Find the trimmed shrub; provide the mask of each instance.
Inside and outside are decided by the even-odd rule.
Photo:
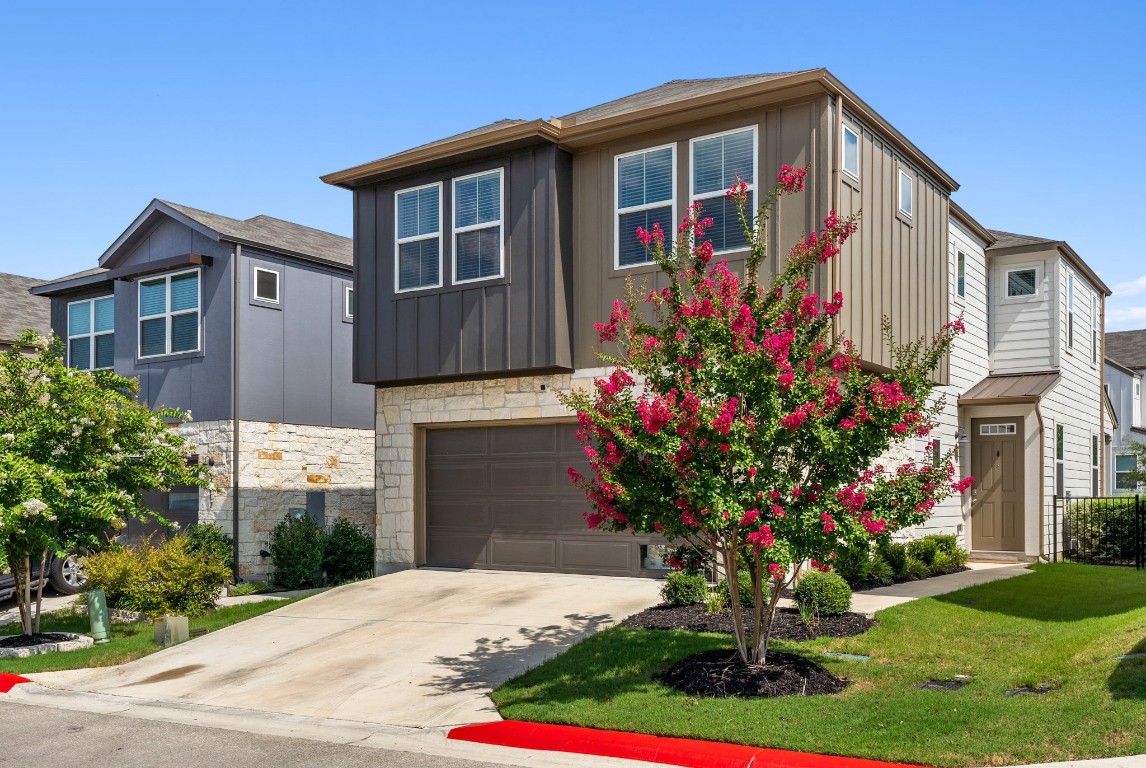
[[[802,576],[794,591],[793,598],[806,621],[809,616],[834,616],[847,613],[851,606],[852,591],[844,579],[836,573],[813,571]]]
[[[933,536],[925,536],[925,537],[908,542],[906,546],[908,556],[920,561],[925,565],[930,566],[932,562],[939,550],[938,543]]]
[[[668,573],[661,591],[662,598],[665,603],[672,606],[679,606],[706,601],[708,590],[707,582],[702,575],[686,573],[682,570]]]
[[[905,544],[889,541],[881,544],[878,549],[878,553],[891,569],[896,578],[902,578],[902,573],[908,558],[907,550]]]
[[[869,547],[865,543],[856,546],[842,547],[837,550],[837,556],[832,562],[833,571],[839,575],[853,588],[872,579],[872,568],[876,560]]]
[[[929,567],[920,560],[909,556],[906,560],[902,569],[897,573],[897,577],[906,580],[919,580],[927,578],[930,574]]]
[[[1135,501],[1133,495],[1125,498],[1099,499],[1072,502],[1067,505],[1063,521],[1064,529],[1063,537],[1065,545],[1072,551],[1072,559],[1086,563],[1100,563],[1116,561],[1134,562]]]
[[[740,570],[738,573],[737,583],[740,605],[746,609],[752,609],[755,605],[751,572],[747,570]],[[727,579],[721,579],[718,583],[716,589],[728,597],[730,597],[729,585]],[[765,605],[768,600],[768,594],[764,593],[763,598]]]
[[[872,556],[869,572],[869,580],[881,585],[888,585],[894,582],[895,574],[892,568],[882,556],[877,553]]]
[[[276,586],[286,590],[313,588],[323,586],[324,533],[309,516],[294,517],[289,514],[272,529],[269,549],[274,570],[273,581]]]
[[[190,526],[184,532],[187,537],[192,551],[201,552],[230,568],[233,561],[233,539],[214,524],[207,523]]]
[[[124,603],[132,578],[138,578],[142,570],[142,561],[136,549],[128,549],[113,541],[104,551],[88,555],[83,558],[83,569],[87,580],[83,590],[103,589],[108,607],[126,610]],[[144,541],[141,546],[150,546],[150,541]]]
[[[375,547],[373,539],[350,520],[338,518],[324,538],[322,565],[329,583],[338,584],[372,576],[373,572]]]

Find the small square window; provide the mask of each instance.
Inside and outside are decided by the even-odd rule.
[[[905,171],[901,169],[898,174],[899,180],[898,190],[899,194],[899,212],[908,217],[913,216],[913,178]]]
[[[254,272],[254,296],[256,300],[279,304],[279,271],[255,267]]]
[[[1038,277],[1036,268],[1027,269],[1011,270],[1007,272],[1007,297],[1037,296]]]
[[[845,125],[843,129],[842,154],[842,169],[851,176],[858,180],[860,171],[859,168],[859,137],[857,133]]]

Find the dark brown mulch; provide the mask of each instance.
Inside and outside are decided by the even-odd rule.
[[[696,603],[683,606],[658,605],[631,616],[619,623],[623,627],[663,630],[683,630],[697,632],[733,633],[733,623],[730,608],[716,613],[707,613],[703,604]],[[877,624],[874,620],[862,614],[849,613],[838,616],[822,617],[815,626],[810,627],[804,623],[797,609],[782,608],[777,610],[772,629],[771,638],[801,642],[819,637],[846,637],[861,634]]]
[[[854,592],[864,591],[874,589],[915,581],[915,579],[904,579],[896,578],[888,582],[868,581],[857,584],[852,587]],[[953,574],[971,570],[966,566],[956,566],[938,574],[931,574],[925,578],[932,578],[939,576]]]
[[[17,648],[28,647],[42,644],[68,641],[72,639],[68,635],[60,633],[39,633],[31,635],[24,634],[0,637],[0,648]]]
[[[744,664],[734,650],[712,650],[686,657],[660,676],[660,681],[674,689],[690,695],[719,698],[734,697],[771,697],[792,695],[803,696],[838,693],[846,687],[847,680],[836,677],[815,662],[800,656],[782,653],[769,653],[764,667]]]

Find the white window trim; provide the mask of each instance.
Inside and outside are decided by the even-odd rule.
[[[665,206],[666,203],[671,206],[670,220],[665,234],[667,247],[672,248],[673,226],[675,226],[677,212],[676,205],[677,171],[676,144],[670,143],[616,155],[614,159],[613,200],[614,258],[613,266],[615,270],[624,270],[645,267],[656,264],[654,261],[646,261],[634,264],[621,265],[619,259],[620,235],[619,219],[622,214],[637,212]],[[619,201],[619,171],[620,161],[625,158],[661,150],[666,148],[671,150],[671,192],[669,200],[621,208]]]
[[[254,266],[252,274],[252,297],[257,301],[276,304],[280,304],[281,288],[281,276],[280,271],[263,267]],[[258,273],[261,272],[275,275],[275,298],[273,299],[258,295]]]
[[[910,219],[913,219],[914,201],[914,177],[901,167],[897,169],[898,173],[897,192],[897,207],[898,213]],[[911,187],[909,200],[910,204],[910,210],[906,210],[902,207],[903,197],[903,186],[905,178]]]
[[[137,346],[137,360],[150,359],[196,353],[202,351],[202,275],[200,269],[194,268],[155,277],[150,277],[139,280],[137,291],[137,317],[136,324]],[[197,304],[195,309],[171,312],[171,282],[173,278],[192,273],[197,274]],[[195,349],[171,351],[172,339],[172,318],[194,313],[198,316],[197,345]],[[166,352],[145,356],[142,352],[142,338],[141,325],[144,320],[160,319],[165,319],[165,332]],[[159,279],[165,279],[166,300],[164,313],[146,316],[142,315],[141,295],[144,282],[153,282]]]
[[[443,263],[444,254],[443,241],[444,200],[443,195],[444,185],[441,181],[395,191],[393,207],[394,213],[394,294],[434,289],[442,287]],[[436,187],[438,191],[438,232],[404,238],[398,238],[398,202],[401,195]],[[438,281],[434,284],[423,285],[402,289],[400,285],[400,268],[399,249],[402,244],[432,239],[437,238],[439,246],[438,251]]]
[[[758,125],[753,124],[734,129],[692,138],[689,141],[689,152],[688,195],[690,204],[697,202],[725,196],[727,189],[704,193],[697,195],[693,195],[695,166],[694,146],[697,142],[743,132],[749,129],[752,133],[753,169],[753,182],[747,184],[748,191],[752,194],[755,204],[759,203],[758,197],[754,195],[757,188],[756,181],[759,177],[759,150]],[[747,246],[716,251],[713,254],[724,254],[748,250]],[[754,211],[750,211],[749,215],[754,217]],[[670,237],[672,233],[666,233],[666,237]]]
[[[1001,287],[1002,293],[1001,300],[1005,302],[1021,302],[1041,299],[1042,289],[1042,269],[1040,265],[1036,264],[1028,264],[1026,265],[1016,265],[1008,267],[1004,270],[1004,279]],[[1035,271],[1035,293],[1017,296],[1010,296],[1008,293],[1010,280],[1009,279],[1010,274],[1014,272],[1025,271]]]
[[[1065,328],[1066,336],[1066,350],[1067,354],[1073,354],[1075,333],[1077,329],[1077,319],[1074,312],[1075,276],[1073,271],[1067,269],[1066,292],[1066,324]]]
[[[1097,295],[1092,295],[1092,332],[1091,337],[1092,345],[1091,368],[1097,367],[1099,356],[1099,326],[1100,322],[1099,313],[1099,301]]]
[[[842,125],[842,130],[844,134],[850,134],[856,137],[857,150],[856,155],[856,170],[853,172],[846,167],[846,135],[841,135],[840,160],[840,167],[842,172],[855,181],[860,181],[861,167],[860,156],[861,134],[844,123]]]
[[[1118,476],[1121,474],[1125,475],[1137,469],[1137,460],[1133,469],[1120,471],[1118,468],[1118,458],[1123,457],[1135,457],[1136,455],[1132,453],[1123,453],[1114,453],[1112,464],[1114,488],[1110,490],[1115,494],[1122,493],[1132,493],[1138,489],[1138,486],[1127,488],[1121,486],[1118,481]]]
[[[460,285],[504,278],[505,271],[505,196],[504,169],[500,167],[451,179],[451,214],[450,218],[451,238],[451,284]],[[495,222],[486,222],[460,227],[455,227],[456,191],[458,182],[487,175],[495,172],[498,177],[500,198],[499,203],[499,219]],[[497,274],[462,280],[457,279],[457,255],[456,238],[458,234],[494,227],[499,227],[499,268]]]
[[[354,289],[352,285],[343,285],[343,315],[344,319],[354,319],[354,314],[350,309],[350,297],[353,293]]]
[[[955,294],[957,303],[963,304],[966,298],[967,264],[967,257],[966,253],[956,247],[955,284]],[[960,267],[962,267],[963,277],[962,289],[961,290],[959,281],[960,275]]]
[[[109,295],[68,302],[65,317],[67,339],[66,348],[66,367],[72,367],[71,354],[71,343],[73,339],[89,338],[89,359],[93,365],[88,370],[110,370],[115,366],[99,367],[94,366],[96,358],[96,347],[95,340],[97,336],[111,335],[115,333],[114,321],[111,330],[96,332],[95,327],[95,304],[97,300],[110,298],[114,301],[114,295]],[[89,333],[72,335],[70,327],[71,307],[80,304],[88,304],[89,312]]]

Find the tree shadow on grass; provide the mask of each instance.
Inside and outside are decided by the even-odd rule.
[[[1120,614],[1146,607],[1146,572],[1116,566],[1092,566],[1067,563],[1033,565],[1034,574],[984,584],[937,596],[933,600],[976,610],[1047,622],[1071,622]]]
[[[1121,660],[1107,681],[1107,687],[1114,699],[1133,699],[1146,700],[1146,637],[1125,653],[1136,658],[1125,658]]]

